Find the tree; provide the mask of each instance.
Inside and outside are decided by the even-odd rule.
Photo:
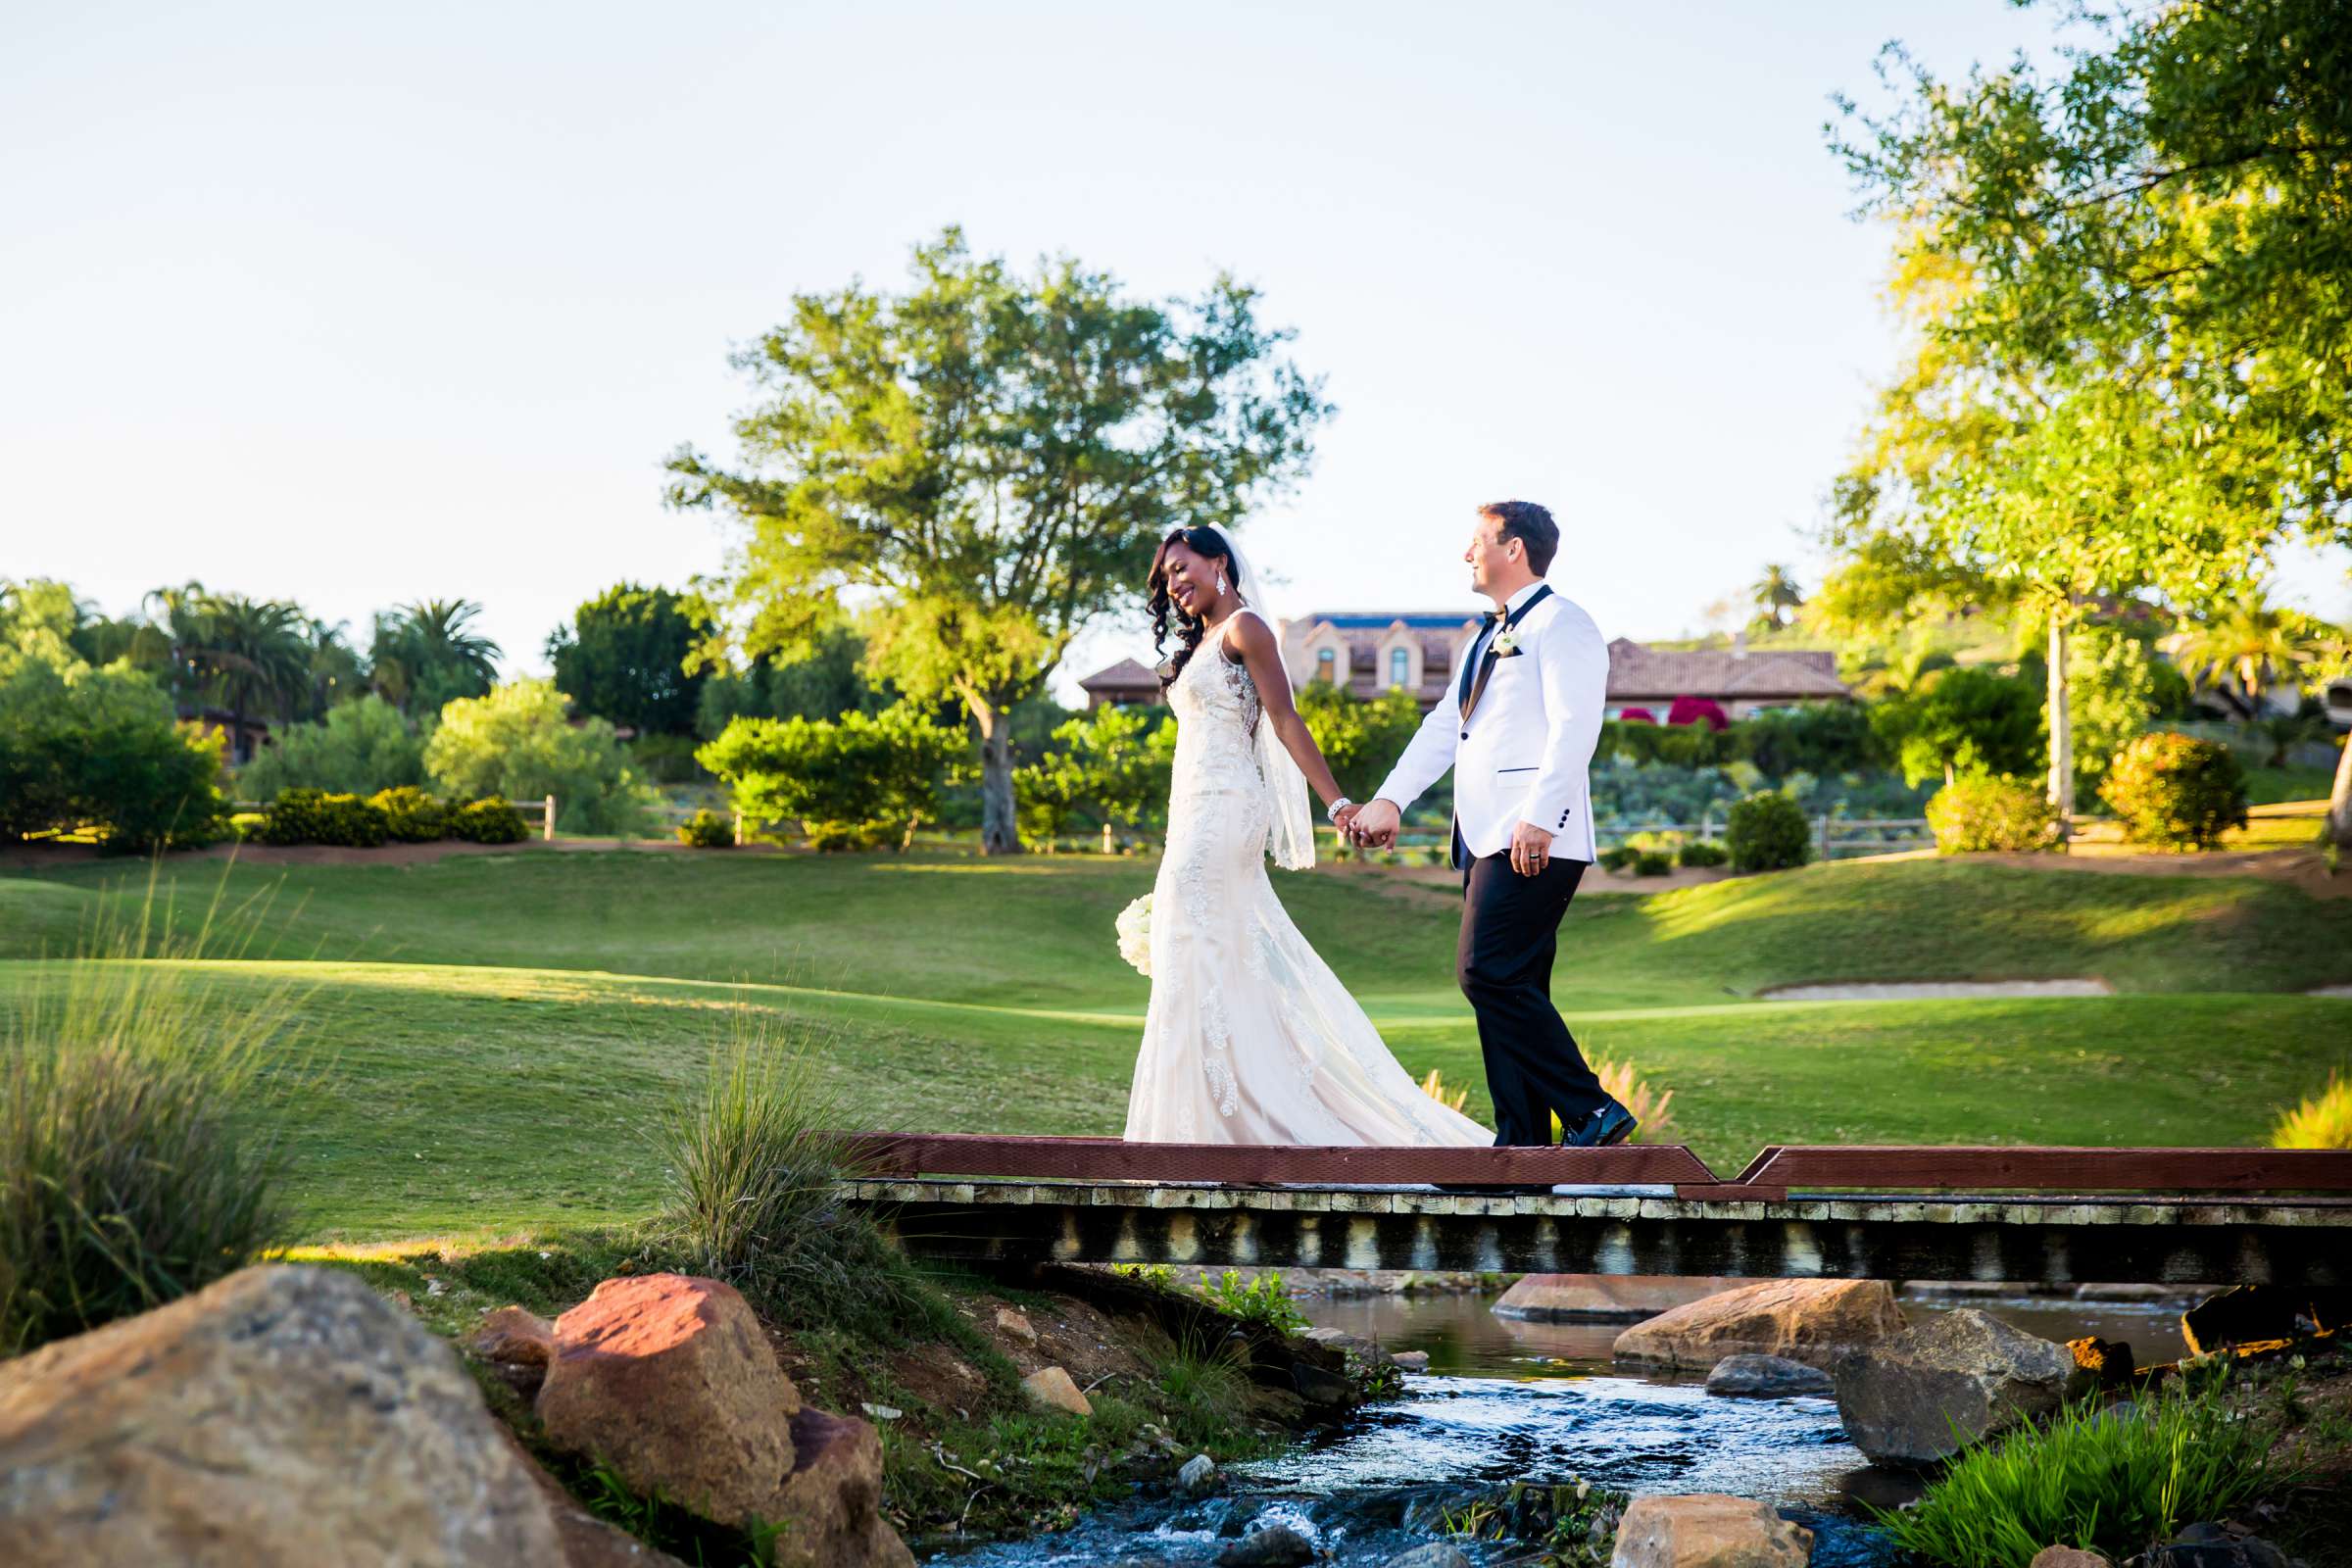
[[[372,688],[414,719],[437,713],[450,700],[487,696],[496,683],[496,662],[503,655],[498,643],[469,629],[482,607],[465,600],[429,600],[399,607],[375,616],[369,658]]]
[[[707,626],[707,615],[671,589],[620,583],[578,607],[572,623],[552,633],[546,644],[556,686],[581,710],[645,735],[691,733],[706,673],[686,669]]]
[[[241,595],[204,595],[199,602],[200,646],[187,652],[211,696],[231,712],[235,736],[242,737],[249,712],[263,710],[282,721],[309,699],[312,662],[309,624],[296,606],[278,601],[255,601]]]
[[[395,707],[370,692],[359,700],[330,708],[321,721],[293,724],[278,733],[270,745],[239,771],[238,787],[243,797],[267,803],[288,788],[311,788],[332,793],[370,795],[385,789],[425,783],[424,744]]]
[[[2207,685],[2245,719],[2260,716],[2266,696],[2278,687],[2299,685],[2302,670],[2317,661],[2334,629],[2313,616],[2270,604],[2264,587],[2256,584],[2223,602],[2204,619],[2186,622],[2162,645],[2191,681]]]
[[[306,710],[298,716],[315,721],[324,717],[333,707],[360,697],[367,693],[367,670],[360,654],[350,645],[348,622],[328,623],[314,617],[307,620],[309,660],[309,699]]]
[[[963,749],[960,737],[912,705],[901,704],[874,715],[850,711],[837,720],[743,718],[732,721],[718,739],[700,749],[697,760],[727,784],[736,806],[746,816],[763,820],[798,820],[818,848],[870,847],[898,834],[902,845],[910,840],[917,819],[938,814],[940,778],[952,757]]]
[[[1298,694],[1298,710],[1345,794],[1354,800],[1368,800],[1399,757],[1422,721],[1422,712],[1414,695],[1396,686],[1370,700],[1361,699],[1333,681],[1309,681]]]
[[[593,717],[576,726],[568,721],[564,700],[548,679],[510,682],[479,698],[456,698],[446,705],[424,752],[424,768],[445,792],[464,800],[496,794],[523,802],[552,794],[558,798],[559,826],[572,833],[630,836],[645,830],[652,794],[631,768],[610,723]]]
[[[1895,113],[1875,121],[1846,106],[1851,134],[1837,145],[1863,189],[1865,210],[1893,219],[1898,235],[1893,294],[1916,332],[1913,360],[1885,396],[1863,455],[1843,485],[1834,545],[1995,583],[2048,628],[2050,793],[2064,808],[2073,793],[2065,637],[2093,596],[2151,588],[2179,606],[2201,606],[2252,577],[2290,533],[2332,544],[2352,539],[2345,490],[2352,406],[2340,393],[2352,371],[2352,64],[2334,0],[2250,0],[2233,6],[2172,4],[2101,17],[2077,7],[2068,18],[2095,34],[2048,80],[2022,65],[1946,84],[1891,53],[1908,79]]]
[[[1016,770],[1015,779],[1023,813],[1046,837],[1059,836],[1072,812],[1087,808],[1102,820],[1132,827],[1165,804],[1172,766],[1175,725],[1159,722],[1155,712],[1107,705],[1062,722],[1052,733],[1054,749],[1034,764]]]
[[[2094,795],[2118,753],[2146,729],[2157,709],[2158,676],[2144,642],[2112,626],[2087,623],[2072,635],[2069,656],[2069,700],[2075,735],[2075,770],[2079,791]]]
[[[1788,615],[1802,608],[1804,601],[1801,590],[1787,566],[1779,564],[1768,564],[1762,577],[1750,587],[1750,598],[1761,618],[1777,629],[1788,624]]]
[[[1925,678],[1916,692],[1876,705],[1870,715],[1884,742],[1893,750],[1907,784],[1915,785],[1940,774],[1947,783],[1960,776],[1983,773],[2019,777],[2034,772],[2039,762],[2040,708],[2032,682],[1975,666],[1953,666]]]
[[[1000,259],[977,259],[955,227],[914,250],[911,286],[893,296],[852,284],[836,293],[796,296],[788,318],[736,360],[761,396],[736,425],[742,466],[728,469],[687,447],[670,459],[672,506],[723,508],[744,530],[715,595],[734,620],[718,637],[755,657],[799,651],[850,602],[861,608],[867,669],[920,702],[951,694],[962,702],[981,737],[984,852],[1018,850],[1007,710],[1044,684],[1078,630],[1102,612],[1137,605],[1155,544],[1175,526],[1233,523],[1304,471],[1315,424],[1329,412],[1318,387],[1277,352],[1293,334],[1258,323],[1255,292],[1222,275],[1196,301],[1151,304],[1126,298],[1114,278],[1063,258],[1020,278]]]

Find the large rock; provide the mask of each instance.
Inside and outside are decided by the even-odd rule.
[[[1711,1277],[1530,1274],[1518,1279],[1491,1308],[1495,1316],[1533,1321],[1636,1321],[1742,1286],[1743,1281]]]
[[[882,1452],[877,1429],[865,1421],[804,1408],[792,1420],[792,1437],[799,1461],[774,1501],[760,1511],[762,1518],[787,1525],[775,1544],[775,1568],[912,1568],[914,1559],[903,1541],[879,1516],[882,1482]]]
[[[1665,1312],[1626,1330],[1614,1343],[1613,1354],[1620,1359],[1676,1367],[1710,1368],[1727,1355],[1744,1353],[1777,1355],[1827,1369],[1855,1348],[1884,1343],[1903,1331],[1905,1321],[1889,1285],[1883,1281],[1767,1280],[1717,1294]]]
[[[338,1270],[275,1265],[245,1270],[173,1303],[0,1365],[0,1557],[12,1563],[178,1564],[191,1568],[311,1568],[315,1565],[558,1565],[564,1561],[557,1525],[533,1476],[452,1350],[352,1275]]]
[[[755,1516],[773,1520],[773,1497],[796,1463],[791,1422],[802,1406],[753,1311],[734,1289],[720,1282],[670,1273],[607,1280],[555,1323],[555,1346],[536,1407],[551,1443],[608,1463],[640,1495],[655,1490],[717,1522],[740,1526]]]
[[[1729,1396],[1779,1397],[1831,1395],[1835,1390],[1830,1374],[1816,1367],[1779,1356],[1742,1354],[1726,1357],[1711,1370],[1704,1385],[1707,1394]]]
[[[1835,1367],[1836,1394],[1848,1438],[1873,1461],[1921,1465],[1947,1457],[1969,1444],[2052,1410],[2061,1402],[2076,1372],[2075,1358],[2065,1347],[2029,1335],[1978,1310],[1963,1308],[1936,1317],[1875,1348],[1858,1351]]]
[[[2146,1553],[2147,1568],[2294,1568],[2280,1548],[2259,1538],[2239,1535],[2218,1524],[2196,1523],[2185,1527],[2175,1540]]]
[[[1091,1402],[1064,1368],[1056,1365],[1039,1369],[1022,1379],[1022,1389],[1032,1404],[1040,1409],[1058,1410],[1081,1416],[1093,1414]]]
[[[1802,1568],[1810,1556],[1812,1535],[1808,1530],[1783,1519],[1765,1502],[1719,1494],[1636,1497],[1631,1501],[1619,1525],[1611,1562],[1612,1568]]]
[[[2099,1553],[2073,1546],[2054,1544],[2043,1548],[2033,1558],[2030,1568],[2112,1568],[2109,1559]]]
[[[1214,1560],[1218,1568],[1301,1568],[1314,1561],[1317,1554],[1311,1542],[1297,1531],[1285,1526],[1275,1526],[1250,1534],[1222,1550]]]

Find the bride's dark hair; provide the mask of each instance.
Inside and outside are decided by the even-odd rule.
[[[1223,561],[1228,581],[1238,582],[1239,572],[1230,548],[1220,531],[1207,527],[1177,528],[1169,532],[1158,545],[1148,577],[1148,607],[1152,614],[1155,653],[1163,656],[1157,671],[1164,692],[1171,686],[1198,650],[1203,634],[1203,621],[1176,605],[1168,591],[1166,559],[1171,546],[1181,543],[1198,556]],[[1180,645],[1172,657],[1167,655],[1165,647],[1172,619]]]

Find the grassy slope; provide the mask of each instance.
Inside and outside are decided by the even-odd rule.
[[[293,978],[318,1040],[308,1115],[287,1130],[313,1233],[367,1238],[620,1217],[645,1210],[661,1183],[646,1135],[741,1003],[816,1036],[834,1075],[873,1124],[979,1131],[1115,1133],[1147,987],[1111,952],[1109,918],[1152,875],[1133,862],[528,855],[419,866],[233,871],[232,896],[270,895],[246,961],[206,966],[223,1005]],[[1689,1139],[1721,1169],[1771,1141],[2239,1142],[2259,1140],[2278,1103],[2308,1090],[2352,1049],[2352,1009],[2340,1003],[2242,994],[2352,980],[2352,900],[2324,903],[2262,881],[2047,874],[1975,864],[1838,865],[1577,909],[1563,933],[1559,998],[1588,1046],[1632,1058],[1668,1088]],[[1281,879],[1285,900],[1412,1068],[1477,1086],[1477,1045],[1449,973],[1455,901],[1444,891],[1325,876]],[[1792,1004],[1741,1002],[1760,988],[1807,981],[2085,975],[2144,994],[2094,1001]],[[49,878],[0,881],[0,958],[70,952],[111,888],[145,873],[88,866]],[[182,913],[210,898],[220,869],[207,864],[185,874]],[[0,968],[0,986],[47,984],[32,962]]]

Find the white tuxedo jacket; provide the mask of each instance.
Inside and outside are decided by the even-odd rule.
[[[1589,767],[1600,732],[1609,662],[1606,644],[1589,613],[1554,590],[1530,607],[1515,627],[1516,652],[1497,659],[1468,717],[1460,713],[1460,659],[1447,691],[1425,720],[1376,794],[1403,810],[1450,768],[1454,771],[1455,824],[1471,856],[1482,858],[1505,851],[1520,820],[1552,832],[1552,857],[1592,862],[1597,855],[1590,799]],[[1467,659],[1476,638],[1459,655]]]

